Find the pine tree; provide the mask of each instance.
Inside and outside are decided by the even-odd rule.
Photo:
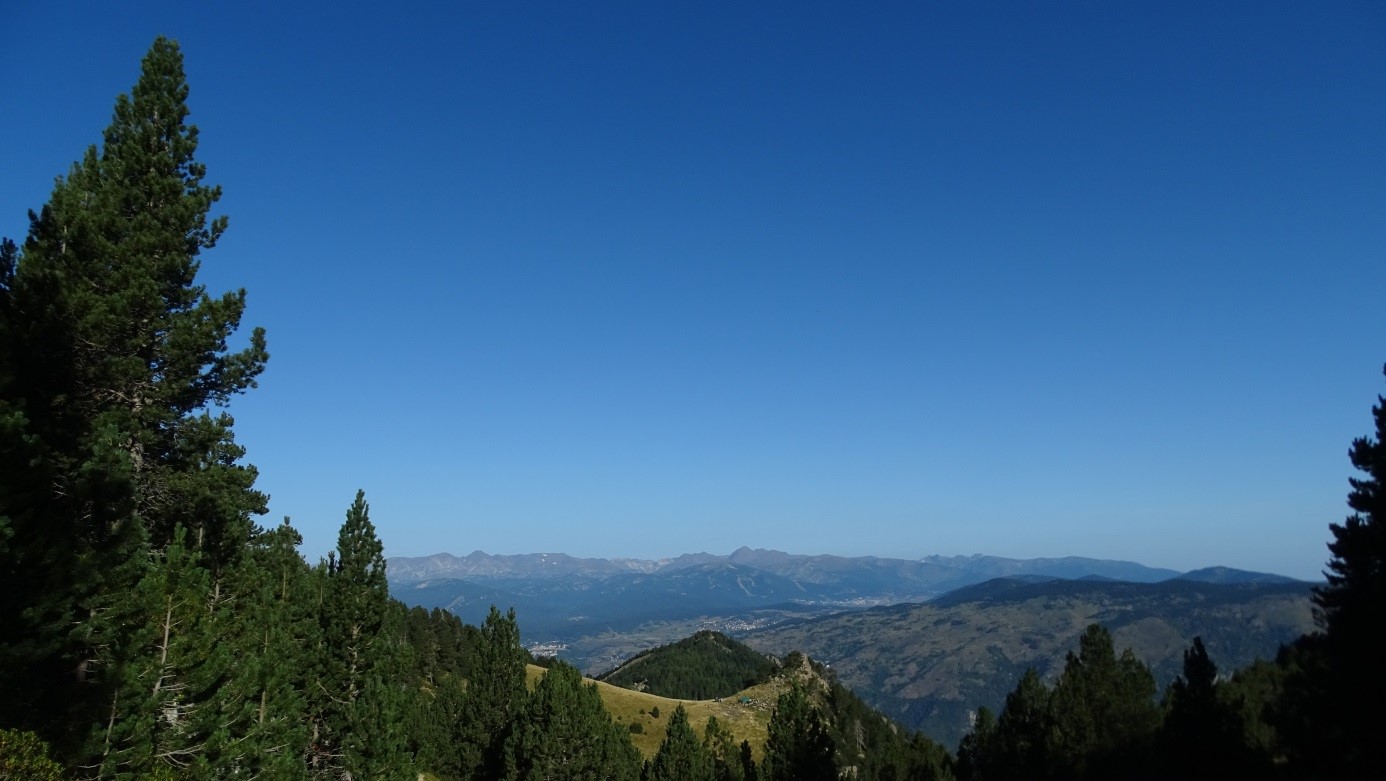
[[[768,726],[762,777],[770,781],[812,781],[817,778],[826,781],[837,778],[834,745],[820,712],[809,700],[807,693],[801,685],[795,683],[789,691],[779,697]]]
[[[688,722],[687,712],[680,703],[671,715],[666,728],[666,734],[645,775],[646,781],[713,781],[713,766],[710,757]]]
[[[120,96],[99,150],[93,145],[55,186],[48,204],[33,214],[22,250],[7,241],[0,248],[0,519],[0,627],[0,722],[36,727],[66,756],[89,724],[108,722],[112,694],[125,685],[116,654],[135,646],[125,634],[142,630],[116,618],[145,575],[143,562],[172,544],[176,528],[187,529],[186,547],[211,575],[212,589],[253,532],[252,515],[264,512],[265,497],[253,489],[255,470],[238,462],[245,452],[233,441],[230,416],[209,411],[253,386],[267,359],[263,331],[254,330],[245,349],[232,353],[226,343],[239,326],[245,303],[244,290],[213,298],[196,281],[202,251],[213,247],[227,225],[224,217],[209,218],[221,189],[203,184],[206,169],[194,159],[198,129],[186,124],[188,91],[178,45],[161,37],[151,46],[130,96]]]
[[[1051,694],[1035,669],[1029,668],[1022,676],[1015,689],[1008,695],[996,725],[993,764],[994,772],[1002,778],[1028,772],[1035,776],[1053,765],[1050,753],[1053,725],[1050,703]]]
[[[504,748],[505,778],[509,781],[538,781],[542,779],[563,779],[571,781],[637,781],[641,765],[639,754],[630,742],[629,733],[611,719],[594,684],[584,684],[578,669],[561,661],[546,672],[530,695]]]
[[[1064,670],[1051,695],[1050,706],[1054,736],[1050,754],[1062,777],[1073,778],[1131,777],[1132,773],[1148,765],[1152,742],[1159,724],[1159,713],[1154,704],[1156,684],[1149,670],[1128,649],[1117,657],[1110,633],[1098,624],[1091,624],[1081,636],[1078,653],[1068,653]]]
[[[310,765],[315,774],[348,778],[406,778],[412,770],[405,748],[405,695],[400,689],[405,673],[402,624],[388,594],[383,546],[376,536],[363,490],[358,492],[341,528],[336,552],[318,571],[321,605],[321,642],[316,680],[310,681],[311,748]]]
[[[184,548],[185,532],[179,527],[171,544],[146,567],[136,589],[126,597],[131,615],[122,642],[109,656],[107,719],[93,727],[80,764],[95,778],[143,777],[162,773],[184,773],[205,770],[205,748],[212,721],[203,714],[219,694],[217,685],[232,663],[216,631],[206,603],[211,577],[198,561],[196,552]]]
[[[1195,637],[1192,646],[1183,654],[1183,673],[1170,684],[1165,695],[1165,713],[1160,733],[1160,760],[1166,776],[1196,780],[1265,776],[1270,769],[1269,764],[1259,763],[1256,753],[1246,744],[1240,716],[1221,694],[1217,667],[1209,655],[1200,637]]]
[[[744,770],[739,749],[731,732],[721,725],[715,716],[709,716],[704,732],[703,746],[711,764],[715,781],[744,781]]]
[[[412,731],[418,742],[418,765],[446,781],[461,781],[468,778],[468,755],[462,743],[453,738],[456,727],[462,721],[467,699],[466,684],[458,674],[448,673],[439,676],[432,688],[432,697],[421,698]]]
[[[305,777],[308,739],[306,694],[311,661],[306,654],[319,648],[319,624],[310,589],[310,570],[297,551],[302,537],[286,517],[280,526],[258,534],[226,580],[227,599],[221,601],[217,614],[221,645],[235,649],[238,656],[225,677],[215,702],[203,710],[214,723],[206,750],[207,764],[224,776],[290,779]]]
[[[505,766],[505,744],[515,723],[516,715],[526,702],[526,674],[527,654],[520,643],[520,636],[513,608],[504,617],[493,604],[480,630],[474,663],[468,673],[467,695],[453,737],[460,753],[465,778],[500,778]]]
[[[1386,646],[1380,628],[1386,624],[1386,398],[1379,396],[1372,409],[1374,434],[1354,439],[1349,450],[1350,461],[1361,476],[1349,478],[1348,507],[1353,511],[1342,524],[1333,524],[1326,585],[1315,591],[1316,616],[1323,636],[1303,644],[1303,653],[1321,656],[1316,660],[1304,659],[1303,668],[1316,670],[1310,675],[1296,674],[1287,683],[1290,710],[1303,729],[1290,730],[1291,749],[1300,773],[1343,778],[1374,776],[1381,768],[1373,743],[1386,727],[1381,704],[1386,694],[1386,679],[1379,668]]]
[[[986,781],[1003,777],[995,769],[995,759],[997,752],[996,732],[997,728],[996,716],[986,706],[980,706],[976,712],[969,731],[960,742],[957,752],[957,767],[958,777],[964,781]],[[1041,776],[1036,767],[1036,777]]]

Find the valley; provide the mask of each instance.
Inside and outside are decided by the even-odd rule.
[[[535,655],[559,657],[595,677],[641,652],[710,630],[735,637],[760,651],[781,656],[797,649],[829,665],[840,681],[882,712],[949,745],[956,745],[978,705],[997,709],[1020,675],[1030,666],[1052,681],[1086,625],[1097,621],[1110,629],[1119,648],[1130,647],[1152,670],[1162,687],[1178,672],[1181,655],[1195,636],[1202,636],[1216,662],[1228,671],[1274,655],[1279,646],[1313,628],[1309,584],[1276,575],[1213,567],[1182,574],[1129,562],[1072,558],[1017,560],[983,556],[926,558],[918,561],[869,557],[806,556],[744,548],[729,555],[691,554],[663,561],[580,559],[561,554],[438,556],[389,560],[392,594],[408,604],[444,608],[470,623],[479,623],[492,605],[515,608],[524,643]]]

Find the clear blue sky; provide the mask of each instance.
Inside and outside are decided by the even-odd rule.
[[[803,553],[1089,555],[1185,569],[1216,563],[1314,578],[1326,559],[1327,524],[1344,518],[1349,440],[1367,432],[1386,354],[1386,7],[1377,2],[745,3],[690,2],[418,3],[13,2],[0,9],[4,163],[0,184],[0,233],[19,238],[53,182],[99,135],[155,34],[182,42],[209,180],[223,184],[231,229],[203,266],[210,289],[248,288],[247,324],[267,327],[272,359],[259,389],[233,403],[237,432],[272,499],[268,524],[292,515],[311,561],[328,551],[355,489],[364,487],[388,554],[562,551],[578,555],[656,557],[750,545]]]

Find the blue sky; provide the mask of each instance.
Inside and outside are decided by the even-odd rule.
[[[210,289],[248,288],[247,324],[267,327],[272,359],[259,389],[233,402],[237,433],[271,498],[270,522],[292,515],[311,561],[328,551],[356,488],[365,489],[388,554],[563,551],[577,555],[657,557],[751,545],[801,553],[1086,555],[1185,569],[1217,563],[1315,578],[1326,560],[1327,525],[1344,517],[1349,440],[1367,432],[1386,354],[1386,101],[1386,8],[1378,3],[689,3],[112,3],[18,2],[1,10],[0,84],[6,103],[0,233],[19,238],[58,176],[99,136],[155,34],[181,41],[210,181],[222,183],[232,227],[202,267]]]

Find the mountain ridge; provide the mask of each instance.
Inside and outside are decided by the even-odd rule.
[[[699,552],[658,559],[576,557],[560,552],[517,554],[488,554],[478,549],[462,557],[446,552],[414,557],[397,556],[387,559],[387,571],[392,582],[407,583],[444,577],[462,579],[604,577],[633,574],[653,574],[720,562],[742,565],[808,583],[833,585],[857,592],[879,590],[884,582],[937,594],[996,577],[1039,575],[1070,579],[1097,577],[1134,582],[1156,582],[1178,577],[1193,579],[1227,578],[1287,582],[1298,579],[1272,573],[1249,571],[1214,565],[1184,572],[1149,566],[1133,561],[1072,556],[1018,559],[980,554],[952,556],[930,555],[915,559],[825,554],[793,554],[778,550],[743,546],[726,555]]]
[[[1092,579],[997,578],[960,589],[926,603],[892,605],[789,620],[740,634],[738,640],[772,655],[797,650],[831,663],[841,680],[869,703],[909,728],[920,729],[952,746],[966,730],[971,713],[982,704],[996,712],[1023,671],[1032,666],[1045,678],[1053,679],[1086,625],[1097,622],[1110,629],[1118,649],[1129,648],[1149,666],[1162,687],[1182,670],[1182,652],[1200,635],[1221,670],[1232,672],[1257,658],[1272,659],[1280,645],[1314,629],[1310,582],[1209,582],[1174,578],[1151,584]]]

